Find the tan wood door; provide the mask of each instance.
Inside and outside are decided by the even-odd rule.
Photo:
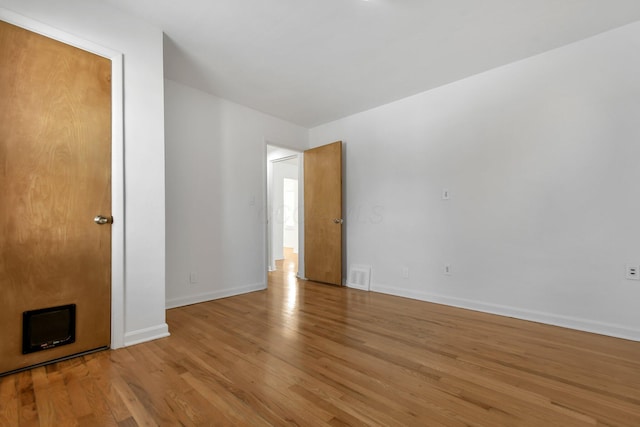
[[[338,141],[327,145],[304,151],[304,226],[305,246],[304,251],[305,275],[308,279],[329,284],[342,285],[342,142]]]
[[[111,226],[94,224],[94,217],[99,214],[111,217],[111,61],[104,58],[0,21],[0,373],[15,370],[110,345],[111,281]],[[22,355],[22,312],[76,303],[76,339],[75,343]]]

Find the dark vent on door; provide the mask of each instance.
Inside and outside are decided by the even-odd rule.
[[[23,344],[22,353],[25,354],[43,350],[75,342],[75,338],[76,304],[60,306],[23,312]]]

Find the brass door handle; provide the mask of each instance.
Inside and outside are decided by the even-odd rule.
[[[333,222],[337,224],[341,224],[343,223],[343,219],[339,218],[335,218],[334,220],[333,218]]]
[[[113,222],[113,218],[109,216],[110,217],[106,217],[101,215],[98,215],[94,217],[94,222],[99,225],[110,224],[114,223]]]

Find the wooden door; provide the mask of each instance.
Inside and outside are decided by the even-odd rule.
[[[96,225],[94,218],[98,213],[110,219],[111,211],[111,61],[104,58],[0,21],[0,374],[110,345],[111,318],[111,225]],[[76,339],[74,343],[22,355],[22,312],[69,304],[76,304]]]
[[[305,275],[309,280],[342,286],[342,142],[338,141],[327,145],[304,151],[304,226],[305,246],[304,250],[305,270]]]

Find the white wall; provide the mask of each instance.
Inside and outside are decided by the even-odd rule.
[[[279,260],[284,258],[283,246],[290,247],[295,249],[296,254],[298,250],[298,237],[297,228],[291,229],[285,226],[285,215],[297,215],[297,202],[296,209],[292,210],[284,204],[284,178],[298,180],[298,157],[292,159],[272,162],[273,173],[272,174],[272,192],[273,196],[272,203],[271,223],[272,229],[272,251],[274,259]]]
[[[116,307],[116,311],[122,311],[124,319],[124,331],[114,331],[124,336],[115,338],[124,344],[130,344],[167,335],[164,305],[165,274],[164,191],[163,67],[162,36],[161,30],[101,4],[78,0],[69,0],[53,2],[48,0],[0,0],[0,6],[65,32],[124,54],[124,97],[125,217],[125,269],[123,307]]]
[[[640,265],[640,80],[640,22],[556,50],[310,130],[311,147],[342,139],[346,145],[347,263],[371,265],[373,290],[640,340],[640,282],[624,280],[625,263]],[[448,201],[441,200],[441,190],[447,188],[452,196]],[[444,264],[451,264],[452,275],[443,274]],[[409,278],[402,278],[402,267],[409,268]]]
[[[296,160],[296,164],[291,167],[290,168],[292,172],[289,178],[283,179],[283,210],[284,216],[283,220],[284,224],[284,228],[283,247],[292,248],[294,254],[298,254],[298,238],[299,234],[298,219],[298,189],[299,185],[297,165],[297,158]],[[289,192],[291,196],[290,200],[287,200],[286,196]]]
[[[295,149],[305,149],[308,139],[308,131],[303,128],[213,96],[169,80],[165,80],[167,213],[167,307],[173,307],[266,288],[267,255],[266,250],[266,141]],[[190,283],[189,276],[192,271],[197,274],[197,283]]]
[[[269,219],[269,224],[272,230],[271,237],[271,252],[274,260],[282,260],[284,257],[284,216],[283,205],[284,201],[283,182],[284,176],[286,169],[286,165],[281,162],[271,162],[272,171],[271,176],[272,181],[271,184],[271,207]]]

